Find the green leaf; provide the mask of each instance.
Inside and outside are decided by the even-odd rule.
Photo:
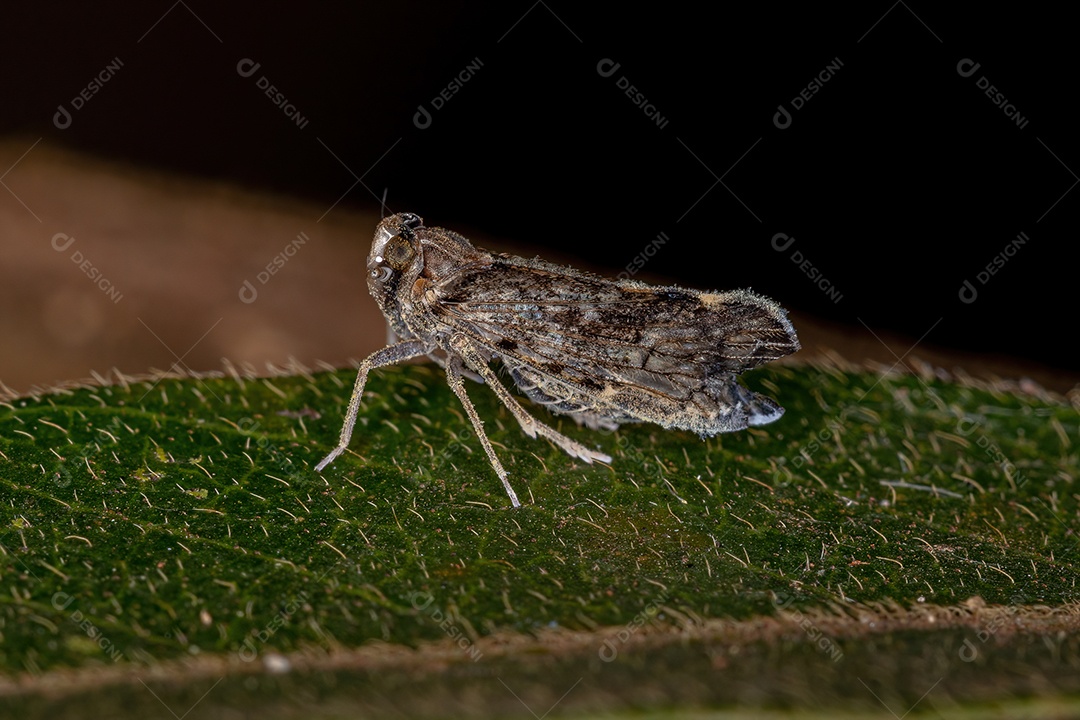
[[[243,663],[283,653],[340,651],[382,642],[413,647],[448,641],[472,661],[486,636],[600,628],[684,627],[712,619],[747,620],[784,613],[806,618],[873,607],[957,606],[969,602],[1018,607],[1074,603],[1078,571],[1077,412],[1061,400],[921,377],[784,366],[751,373],[745,382],[778,398],[788,413],[771,426],[705,440],[652,426],[625,426],[616,433],[592,432],[552,418],[560,430],[613,456],[611,467],[577,462],[546,442],[527,438],[486,387],[468,387],[524,507],[512,510],[459,405],[436,367],[412,366],[377,371],[370,379],[350,449],[319,476],[312,468],[335,443],[353,379],[352,371],[259,378],[238,376],[141,379],[7,400],[0,409],[0,675],[47,674],[63,668],[147,667],[197,655]]]

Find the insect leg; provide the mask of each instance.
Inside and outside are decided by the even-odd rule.
[[[459,398],[492,465],[503,484],[512,502],[513,507],[520,507],[520,503],[508,480],[507,473],[498,459],[483,428],[484,424],[467,395],[464,385],[461,364],[461,358],[455,355],[450,355],[445,362],[445,367],[450,387]]]
[[[346,450],[351,438],[368,373],[373,369],[398,363],[430,352],[430,346],[420,341],[406,341],[383,348],[371,354],[360,363],[353,391],[341,431],[338,446],[314,467],[316,472],[321,471],[342,453]]]
[[[481,376],[473,372],[466,367],[460,368],[463,376],[479,384],[484,384],[485,382]],[[445,369],[446,359],[433,353],[429,353],[428,357],[440,367]]]
[[[454,336],[451,340],[451,344],[461,355],[468,365],[481,375],[496,394],[500,400],[515,417],[527,435],[534,438],[538,435],[549,439],[570,455],[591,464],[593,461],[610,462],[611,457],[603,453],[594,451],[571,439],[531,416],[498,379],[494,372],[483,359],[469,340],[463,336]]]

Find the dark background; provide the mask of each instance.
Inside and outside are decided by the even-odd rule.
[[[339,4],[165,2],[155,3],[46,3],[3,10],[7,39],[0,47],[0,131],[171,173],[219,180],[344,208],[374,209],[386,188],[390,211],[416,211],[430,224],[496,237],[619,273],[662,231],[670,239],[645,265],[643,274],[709,290],[751,287],[797,311],[845,324],[857,333],[892,332],[941,347],[1011,355],[1068,370],[1080,368],[1065,338],[1073,333],[1078,153],[1074,107],[1075,27],[1070,11],[1056,6],[895,4],[690,6],[560,2]],[[53,124],[54,114],[117,57],[124,65],[61,130]],[[255,86],[261,75],[269,79],[308,122],[300,129]],[[1022,231],[1030,240],[984,285],[976,275]],[[1021,129],[976,86],[985,75],[1028,120]],[[660,128],[616,86],[622,76],[638,88],[667,122]],[[837,58],[843,66],[800,110],[791,100]],[[472,62],[480,69],[437,111],[431,101]],[[791,260],[795,250],[829,281],[840,300],[833,300]],[[962,303],[958,293],[967,279],[979,293],[973,303]],[[620,64],[614,75],[602,78],[596,67],[605,57]],[[772,122],[781,103],[793,116],[786,130]],[[244,57],[261,64],[251,78],[236,72]],[[956,71],[964,57],[981,64],[970,78]],[[772,246],[777,232],[797,239],[782,253]],[[413,123],[420,104],[432,114],[429,128]]]

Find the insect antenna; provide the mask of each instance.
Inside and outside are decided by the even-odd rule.
[[[383,194],[381,199],[380,214],[380,219],[385,219],[386,215],[386,200],[388,193],[388,187],[386,187]]]

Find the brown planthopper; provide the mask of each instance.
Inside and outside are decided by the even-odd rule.
[[[796,334],[783,309],[772,300],[745,290],[710,293],[670,286],[658,287],[631,280],[615,281],[542,261],[486,252],[450,230],[425,227],[417,214],[401,213],[383,219],[377,227],[367,265],[369,290],[389,322],[392,343],[361,362],[337,447],[315,467],[320,472],[348,447],[369,371],[425,355],[446,369],[449,385],[458,396],[493,467],[515,507],[521,506],[463,385],[464,376],[488,384],[530,437],[542,436],[584,462],[611,462],[611,457],[571,439],[532,417],[501,381],[491,364],[496,358],[518,389],[529,399],[591,428],[612,430],[627,422],[653,422],[664,428],[694,431],[703,438],[776,421],[784,411],[773,399],[746,389],[737,381],[737,374],[800,349]]]

